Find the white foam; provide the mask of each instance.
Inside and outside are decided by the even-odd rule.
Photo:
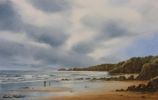
[[[31,75],[24,75],[22,76],[26,79],[32,79],[34,77]]]

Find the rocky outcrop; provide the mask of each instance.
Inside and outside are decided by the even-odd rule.
[[[158,76],[154,78],[149,81],[148,85],[153,87],[153,89],[158,91]]]
[[[142,70],[137,78],[139,80],[148,80],[154,77],[158,76],[158,58],[149,63],[143,65],[143,66]]]
[[[3,98],[25,98],[25,95],[22,95],[18,94],[20,95],[16,94],[6,94],[1,97]]]
[[[149,56],[147,57],[135,57],[130,59],[126,61],[120,66],[119,66],[114,69],[109,72],[111,73],[139,73],[141,70],[144,64],[148,63],[149,62],[153,59],[155,58],[153,56]]]
[[[128,91],[134,91],[141,92],[146,91],[146,85],[144,84],[140,84],[137,86],[133,85],[128,87],[127,90]]]
[[[150,80],[147,84],[148,85],[143,84],[139,84],[138,86],[133,85],[128,87],[127,90],[127,91],[140,92],[154,92],[158,91],[158,76]]]

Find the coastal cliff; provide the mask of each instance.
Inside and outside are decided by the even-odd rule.
[[[157,58],[153,60],[149,63],[144,64],[140,73],[138,77],[137,78],[137,79],[142,80],[148,80],[157,76],[158,76],[158,58]]]
[[[134,57],[128,60],[120,62],[116,64],[104,64],[93,66],[88,67],[84,68],[78,68],[74,67],[76,68],[64,69],[58,69],[61,71],[89,71],[107,71],[111,74],[132,74],[136,73],[139,74],[137,78],[135,79],[142,80],[148,80],[157,76],[158,76],[158,56],[148,56],[144,57]]]

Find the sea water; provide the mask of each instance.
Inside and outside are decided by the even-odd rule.
[[[83,79],[90,78],[88,79],[98,78],[109,77],[109,76],[108,72],[102,72],[84,71],[10,71],[6,70],[8,71],[0,71],[0,95],[12,92],[15,92],[20,89],[27,88],[33,88],[44,87],[44,81],[48,82],[46,84],[46,85],[52,87],[63,87],[72,88],[75,92],[76,90],[79,91],[86,87],[84,86],[89,86],[94,87],[90,89],[100,87],[93,83]],[[35,93],[24,93],[24,95],[32,96],[46,96],[50,93],[33,92]],[[24,98],[22,99],[17,99],[20,100],[29,100],[28,98]],[[70,81],[64,81],[65,79]],[[58,94],[54,93],[52,94],[56,95]],[[9,100],[14,100],[12,99],[6,99]],[[78,80],[81,78],[82,78],[82,80]]]

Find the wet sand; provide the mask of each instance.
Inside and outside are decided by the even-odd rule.
[[[124,92],[104,92],[106,93],[102,92],[95,92],[93,93],[88,93],[84,94],[86,93],[77,94],[73,96],[68,96],[58,97],[54,97],[46,99],[44,100],[158,100],[158,93],[153,93],[155,94],[149,93],[140,93]]]
[[[104,88],[104,87],[101,89],[89,91],[86,91],[86,88],[84,93],[84,91],[80,92],[75,92],[70,95],[56,96],[51,96],[47,98],[43,98],[40,100],[158,100],[158,93],[148,93],[132,92],[115,92],[116,89],[126,89],[128,85],[129,86],[134,84],[147,83],[143,81],[128,81],[124,82],[114,81],[113,82],[109,82],[109,86],[111,86],[107,89]],[[111,84],[112,83],[114,84]]]

